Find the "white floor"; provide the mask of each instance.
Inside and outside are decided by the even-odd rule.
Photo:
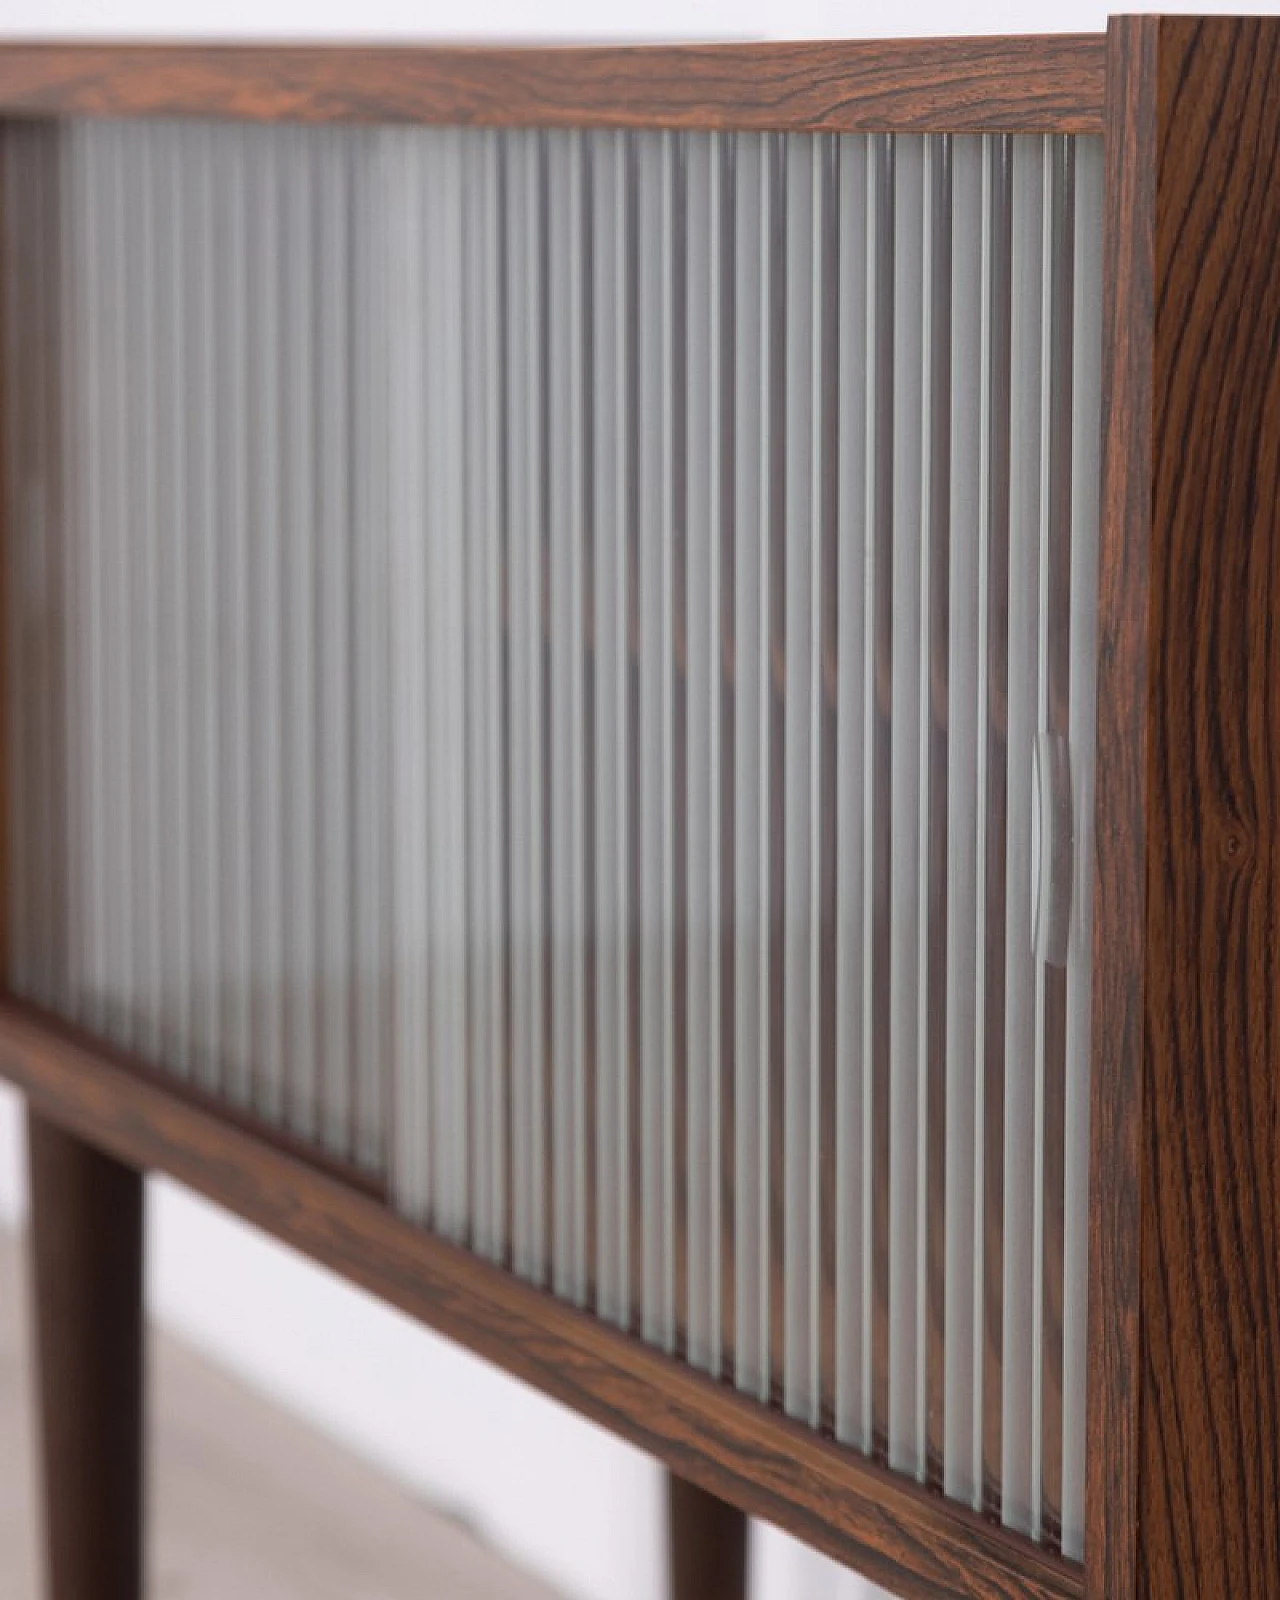
[[[153,1335],[150,1342],[151,1378],[149,1593],[153,1600],[224,1600],[228,1595],[277,1600],[550,1600],[554,1591],[504,1562],[458,1523],[420,1503],[394,1483],[239,1383],[168,1335]],[[39,1593],[25,1264],[15,1237],[0,1231],[0,1595],[7,1600],[36,1600]]]

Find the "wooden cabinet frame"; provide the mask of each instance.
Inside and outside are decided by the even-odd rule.
[[[1071,1564],[830,1442],[398,1218],[368,1182],[13,1000],[0,1006],[0,1071],[26,1094],[31,1111],[48,1466],[63,1484],[51,1529],[58,1600],[102,1594],[136,1600],[138,1511],[140,1170],[164,1171],[658,1457],[684,1479],[779,1525],[905,1596],[1264,1599],[1280,1582],[1280,625],[1280,20],[1115,19],[1105,37],[561,50],[6,45],[0,49],[0,116],[151,114],[510,125],[1102,134],[1106,146],[1103,466],[1100,605],[1086,1564]]]

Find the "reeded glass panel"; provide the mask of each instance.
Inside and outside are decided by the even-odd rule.
[[[17,991],[384,1179],[402,1212],[855,1447],[1078,1556],[1082,1531],[1090,921],[1100,364],[1101,142],[1072,138],[563,133],[110,122],[9,128],[3,142],[12,980]]]

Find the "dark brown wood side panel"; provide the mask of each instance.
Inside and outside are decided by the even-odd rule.
[[[1140,1594],[1263,1600],[1280,1583],[1280,1273],[1277,1269],[1280,1100],[1277,1095],[1277,931],[1280,915],[1280,397],[1280,23],[1163,20],[1159,37],[1157,141],[1147,901],[1147,970],[1141,1237],[1142,1363],[1139,1496]]]
[[[1088,1592],[1099,1600],[1275,1596],[1280,1560],[1280,1124],[1277,932],[1280,922],[1280,342],[1280,21],[1152,19],[1113,25],[1108,258],[1109,450],[1105,474],[1100,723],[1091,1414]]]
[[[408,48],[174,45],[11,44],[0,49],[0,115],[206,115],[261,119],[410,121],[457,124],[830,130],[1101,132],[1105,55],[1101,35],[1058,36],[910,41],[495,49],[471,47]]]
[[[11,1001],[0,1004],[0,1073],[25,1091],[33,1110],[125,1162],[162,1170],[662,1460],[683,1478],[751,1514],[771,1520],[910,1600],[1079,1600],[1083,1571],[780,1416],[570,1306],[394,1216],[380,1202],[188,1101],[83,1037]]]
[[[1114,1600],[1135,1595],[1138,1380],[1139,1171],[1144,940],[1141,893],[1146,793],[1147,600],[1149,588],[1154,232],[1155,75],[1157,24],[1152,18],[1113,21],[1108,38],[1108,128],[1105,172],[1102,479],[1099,611],[1095,900],[1093,940],[1093,1075],[1091,1132],[1088,1439],[1107,1443],[1086,1453],[1086,1567],[1090,1600]]]

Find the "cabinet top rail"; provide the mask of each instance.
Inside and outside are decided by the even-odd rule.
[[[1104,35],[1062,35],[873,41],[497,47],[237,44],[0,43],[0,116],[199,116],[258,120],[392,122],[461,125],[837,132],[1102,132],[1105,95]]]

